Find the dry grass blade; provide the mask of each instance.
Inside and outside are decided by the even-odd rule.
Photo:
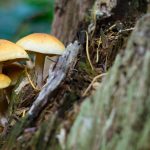
[[[41,90],[37,88],[36,87],[32,81],[26,67],[25,68],[25,73],[29,81],[29,82],[33,88],[34,90],[39,91]]]
[[[85,91],[82,96],[84,97],[84,95],[85,97],[88,91],[89,91],[96,80],[106,75],[108,73],[104,73],[102,74],[101,74],[95,77],[94,78],[91,83]]]
[[[92,70],[94,70],[94,68],[91,61],[89,52],[89,48],[88,35],[87,31],[82,31],[86,33],[86,52],[88,60]]]

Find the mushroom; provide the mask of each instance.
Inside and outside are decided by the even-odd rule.
[[[17,45],[16,44],[9,41],[8,40],[0,39],[0,73],[2,73],[2,71],[3,65],[9,63],[22,60],[27,60],[29,59],[28,55],[25,50],[21,47]]]
[[[24,67],[18,63],[13,63],[11,64],[10,64],[3,66],[3,73],[9,76],[11,80],[11,85],[9,86],[13,86],[16,85],[17,82],[21,74],[24,70]]]
[[[7,124],[7,120],[5,116],[8,108],[8,104],[7,99],[5,92],[5,90],[4,89],[8,87],[10,85],[11,81],[11,79],[7,76],[3,74],[0,74],[0,121],[3,126],[5,126]]]
[[[57,56],[62,55],[65,49],[65,47],[58,39],[51,35],[43,33],[34,33],[24,37],[17,42],[16,44],[22,47],[26,50],[32,52],[34,52],[36,54],[35,65],[35,71],[37,83],[37,86],[41,88],[43,85],[43,73],[45,58],[46,55],[53,56]]]
[[[1,89],[5,88],[9,86],[11,82],[11,80],[8,76],[1,73],[0,74],[0,89]]]

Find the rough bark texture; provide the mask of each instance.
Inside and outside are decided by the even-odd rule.
[[[123,56],[118,56],[115,63],[105,80],[94,96],[86,100],[82,105],[80,113],[77,118],[74,124],[68,137],[67,144],[67,149],[82,150],[111,150],[109,149],[118,150],[125,150],[129,149],[134,150],[146,150],[150,149],[150,143],[149,145],[150,137],[150,79],[149,81],[150,72],[150,15],[146,15],[137,23],[136,27],[129,40],[127,47]]]
[[[84,30],[85,28],[83,21],[84,20],[85,20],[88,13],[90,14],[94,6],[94,2],[96,6],[97,4],[98,9],[101,9],[101,12],[105,11],[110,12],[112,8],[114,10],[112,11],[115,15],[113,19],[117,20],[118,19],[124,19],[122,18],[126,15],[130,15],[128,14],[136,11],[134,9],[138,7],[139,11],[141,10],[146,12],[147,2],[146,0],[111,0],[113,1],[107,0],[56,0],[55,5],[55,16],[52,27],[52,34],[56,36],[58,38],[64,43],[66,44],[73,41],[74,40],[76,36],[78,31]],[[132,6],[132,10],[128,8]],[[105,7],[102,6],[106,6],[106,10]],[[114,6],[117,5],[117,7]],[[130,11],[130,12],[128,11],[129,9]]]
[[[85,18],[85,16],[93,4],[95,0],[61,0],[56,0],[55,5],[55,16],[52,27],[52,34],[56,36],[58,38],[64,43],[66,44],[73,41],[76,36],[78,31],[79,31],[79,27],[81,30],[83,25],[83,21]]]

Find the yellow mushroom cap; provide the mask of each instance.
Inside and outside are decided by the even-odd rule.
[[[29,59],[28,55],[24,49],[14,43],[11,42],[7,40],[1,39],[0,40],[0,62],[13,60],[15,61],[19,59],[19,60],[24,59]]]
[[[11,82],[11,79],[7,76],[3,74],[0,74],[0,89],[1,89],[5,88],[9,86]]]
[[[61,43],[58,39],[51,35],[43,33],[35,33],[31,34],[27,36],[26,36],[19,40],[16,44],[24,48],[25,50],[39,53],[48,54],[53,54],[60,55],[64,52],[65,48],[65,47],[62,42]]]

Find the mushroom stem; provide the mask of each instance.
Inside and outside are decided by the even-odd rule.
[[[0,65],[0,73],[2,73],[3,64],[1,62]]]
[[[31,59],[27,61],[26,62],[27,68],[32,69],[34,68],[34,64],[32,63]]]
[[[36,55],[35,66],[35,70],[36,78],[37,86],[40,88],[42,88],[43,84],[43,72],[45,59],[45,55],[38,53]]]
[[[49,57],[51,56],[46,56],[45,59],[44,67],[43,74],[43,81],[45,81],[48,76],[49,72],[49,69],[52,68],[53,68],[53,67],[56,63],[59,56],[55,56]]]
[[[8,104],[6,96],[4,92],[4,89],[0,89],[0,126],[1,124],[4,128],[3,132],[2,133],[2,134],[6,134],[7,126],[8,122],[7,118]]]
[[[5,116],[6,113],[8,108],[8,104],[6,96],[4,92],[4,89],[0,89],[0,116]]]

